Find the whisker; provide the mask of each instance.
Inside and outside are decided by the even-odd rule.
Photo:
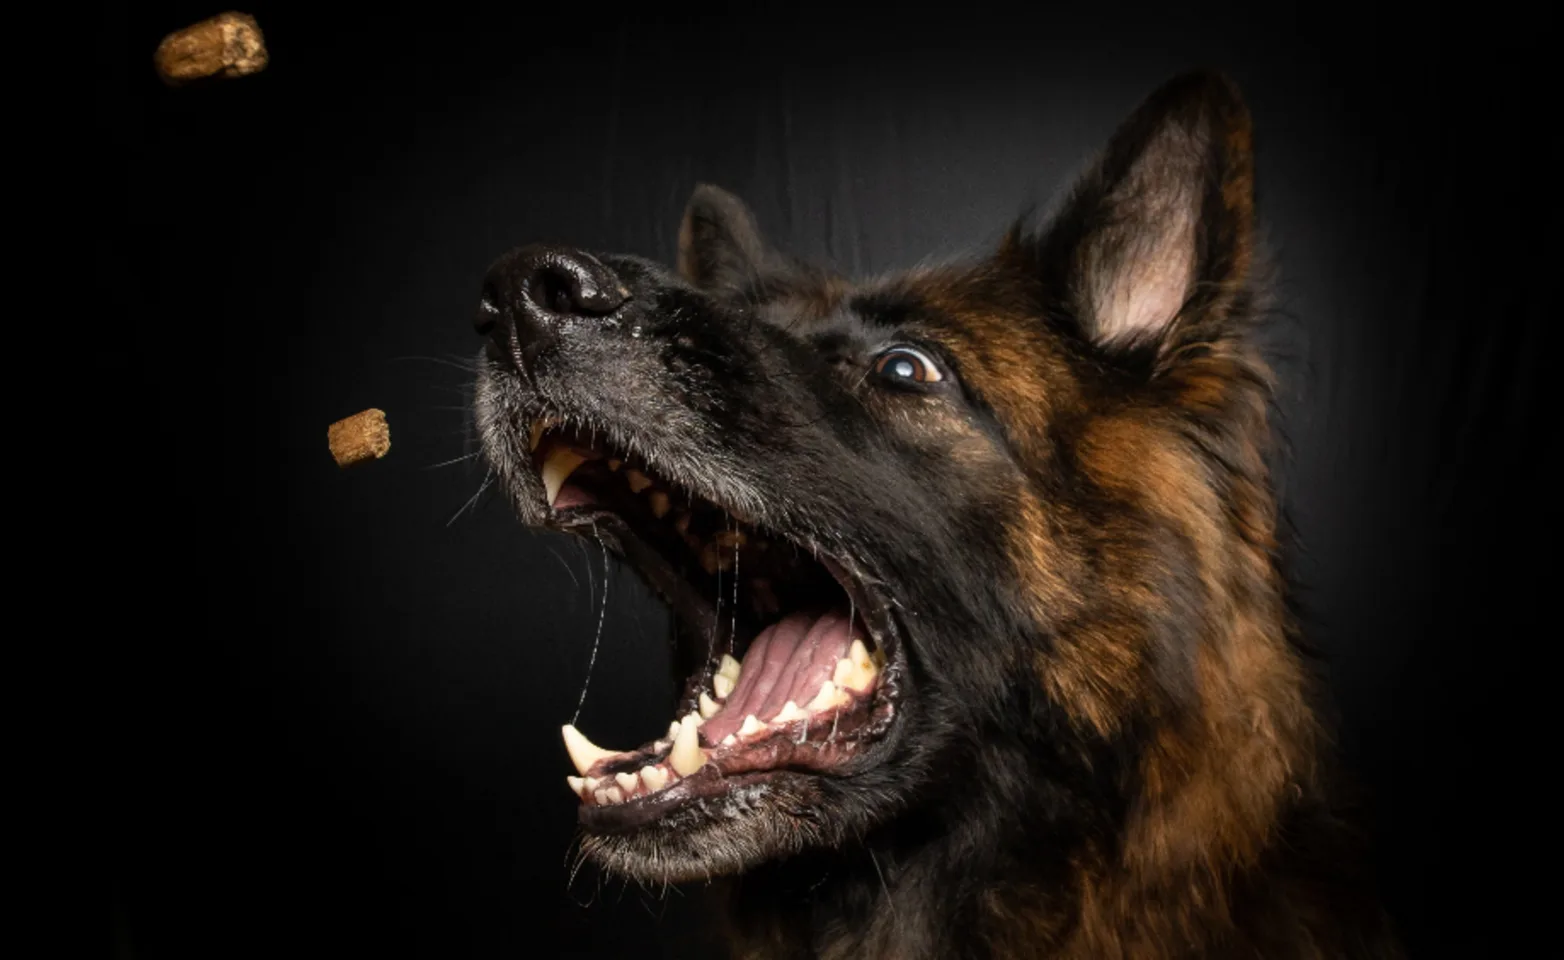
[[[555,556],[572,580],[575,590],[579,593],[580,584],[578,579],[570,565],[563,557],[561,553],[551,544],[547,544],[549,551]]]
[[[426,466],[422,469],[429,470],[438,469],[472,459],[479,455],[478,450],[452,459]]]
[[[459,361],[451,359],[418,355],[403,356],[390,358],[394,362],[402,362],[415,361],[433,363],[451,367],[462,371],[466,373],[475,374],[479,372],[481,368],[477,361]]]
[[[887,905],[890,910],[893,919],[896,919],[896,909],[895,904],[885,880],[883,873],[873,850],[870,848],[869,853],[887,899]]]
[[[479,497],[491,486],[493,479],[493,474],[491,469],[486,475],[478,490],[468,500],[447,522],[446,526],[449,527],[464,513],[478,501]]]

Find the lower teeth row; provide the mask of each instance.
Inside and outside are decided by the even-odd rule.
[[[704,691],[699,696],[699,710],[671,724],[666,739],[653,744],[657,751],[671,745],[665,761],[644,766],[634,773],[624,772],[602,777],[587,776],[587,771],[606,758],[624,755],[595,745],[570,724],[562,728],[566,749],[581,776],[567,776],[567,785],[583,800],[601,805],[619,803],[658,792],[702,768],[713,752],[700,747],[698,731],[703,722],[722,710],[722,703],[738,683],[742,665],[726,653],[712,683],[716,699]],[[731,747],[741,739],[754,739],[770,734],[773,724],[801,721],[852,702],[850,693],[865,694],[872,688],[880,670],[861,640],[854,639],[847,658],[838,661],[831,680],[824,682],[819,692],[804,709],[789,700],[770,722],[762,722],[752,714],[746,717],[738,733],[726,736],[719,746]]]

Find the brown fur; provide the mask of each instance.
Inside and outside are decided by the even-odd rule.
[[[648,460],[716,491],[753,490],[750,511],[870,574],[894,629],[885,689],[895,720],[851,762],[821,774],[777,767],[745,806],[691,803],[674,815],[588,837],[588,851],[611,869],[650,882],[737,875],[724,892],[739,957],[972,958],[1395,957],[1355,835],[1332,814],[1328,739],[1288,607],[1272,478],[1271,373],[1254,341],[1265,312],[1254,233],[1252,134],[1244,102],[1226,79],[1198,73],[1169,82],[1132,115],[1053,217],[1039,228],[1020,223],[990,255],[860,286],[771,250],[744,204],[717,188],[698,188],[680,232],[679,281],[667,282],[643,262],[609,258],[580,269],[612,271],[631,299],[529,374],[551,403],[600,408],[622,380],[634,401],[619,401]],[[910,350],[942,375],[893,383],[874,360]],[[524,484],[535,481],[498,435],[496,460]],[[603,379],[600,362],[645,373]]]

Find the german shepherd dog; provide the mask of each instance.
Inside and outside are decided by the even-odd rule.
[[[1222,76],[1197,73],[1171,80],[1134,112],[1044,225],[1024,217],[983,257],[858,284],[772,249],[739,199],[710,185],[696,188],[680,228],[677,273],[638,257],[529,245],[500,258],[487,273],[475,324],[486,340],[475,409],[486,457],[525,524],[598,536],[672,607],[684,691],[669,730],[634,750],[607,750],[566,726],[585,854],[610,873],[651,885],[718,878],[736,956],[918,959],[980,957],[1345,957],[1397,954],[1352,838],[1327,801],[1324,729],[1288,610],[1272,484],[1271,376],[1253,335],[1265,308],[1257,280],[1250,116],[1235,88]]]

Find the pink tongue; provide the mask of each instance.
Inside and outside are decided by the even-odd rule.
[[[740,728],[746,716],[754,714],[759,720],[769,722],[789,700],[803,708],[817,695],[822,684],[831,678],[837,662],[846,656],[851,642],[848,617],[834,610],[816,618],[803,614],[794,614],[763,630],[754,640],[743,658],[740,680],[720,711],[701,725],[701,739],[712,746]]]

